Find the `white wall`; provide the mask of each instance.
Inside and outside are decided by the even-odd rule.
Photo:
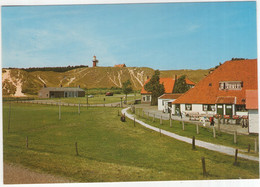
[[[163,101],[163,99],[158,99],[158,109],[159,111],[163,111],[164,107],[162,103]]]
[[[172,102],[176,99],[158,99],[158,110],[160,111],[164,111],[164,112],[168,111],[168,102]],[[164,105],[161,103],[164,102]]]
[[[258,110],[248,110],[249,116],[249,133],[259,133],[259,120],[258,115],[259,117],[258,112]]]
[[[180,107],[181,105],[181,112],[184,113],[182,112],[199,112],[199,114],[215,114],[215,111],[203,111],[202,104],[192,104],[192,110],[188,110],[186,111],[185,108],[185,104],[181,104]]]

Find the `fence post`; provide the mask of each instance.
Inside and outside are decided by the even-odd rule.
[[[248,154],[250,152],[251,146],[252,145],[248,144]]]
[[[237,131],[234,131],[234,142],[236,145],[237,141]]]
[[[172,127],[172,119],[170,117],[170,127]]]
[[[195,150],[196,149],[195,144],[195,136],[193,136],[192,141],[192,149]]]
[[[256,154],[258,150],[257,147],[257,138],[255,138],[255,152]]]
[[[28,150],[28,136],[26,136],[26,147]]]
[[[160,125],[162,125],[162,114],[160,117]]]
[[[199,124],[196,124],[196,133],[199,134]]]
[[[234,165],[238,165],[237,159],[238,149],[236,149],[235,152],[235,160]]]
[[[79,102],[78,109],[78,114],[80,114],[80,104]]]
[[[61,105],[60,107],[61,102],[60,100],[59,105],[59,120],[61,120]]]
[[[118,109],[118,116],[120,116],[119,111]]]
[[[134,119],[134,128],[135,126],[135,117]]]
[[[203,156],[201,159],[202,163],[203,175],[204,176],[208,175],[207,174],[206,171],[205,158]]]
[[[147,118],[149,121],[149,111],[148,114],[148,118]]]
[[[10,123],[11,109],[11,101],[9,105],[9,109],[8,122],[8,134],[10,131]]]
[[[216,138],[216,131],[214,125],[213,128],[213,137]]]
[[[153,122],[155,122],[155,113],[153,116]]]
[[[78,156],[78,151],[77,142],[75,142],[76,155]]]
[[[182,129],[184,132],[185,128],[184,121],[182,119]]]

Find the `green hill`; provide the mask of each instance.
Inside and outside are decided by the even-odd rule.
[[[58,87],[61,85],[64,87],[75,87],[79,86],[84,89],[101,88],[122,87],[122,83],[129,79],[131,81],[134,90],[140,90],[147,79],[147,77],[151,77],[155,71],[153,69],[145,67],[126,67],[122,68],[116,67],[99,67],[89,68],[85,67],[83,68],[79,68],[64,72],[42,71],[38,71],[28,72],[21,69],[2,69],[2,79],[3,95],[23,96],[23,94],[28,95],[36,95],[41,88],[42,88],[44,84],[48,87]],[[167,71],[161,71],[161,77],[170,77],[174,78],[176,74],[177,75],[185,75],[191,80],[197,83],[200,80],[207,75],[209,70],[169,70]]]

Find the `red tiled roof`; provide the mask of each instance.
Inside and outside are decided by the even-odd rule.
[[[160,78],[160,84],[163,84],[165,89],[165,93],[171,93],[173,92],[173,88],[175,83],[175,80],[172,78]],[[144,87],[143,85],[141,92],[141,94],[147,94],[151,92],[147,92],[144,88]],[[149,78],[144,84],[144,85],[148,83],[150,80]]]
[[[183,94],[163,94],[163,95],[158,98],[160,99],[176,99],[182,95]]]
[[[258,90],[246,90],[246,109],[258,109]]]
[[[186,103],[189,104],[215,104],[217,97],[222,97],[229,96],[236,97],[236,104],[245,104],[245,90],[252,89],[257,89],[257,59],[248,60],[228,61],[220,66],[210,74],[195,85],[195,87],[191,89],[177,99],[172,103],[177,104]],[[219,81],[243,81],[243,86],[241,90],[219,90]]]
[[[231,96],[226,96],[222,97],[217,97],[216,102],[214,103],[219,104],[235,104],[236,100],[235,102],[235,97]]]
[[[195,85],[195,83],[191,81],[187,78],[185,79],[186,83],[186,84],[191,85]]]

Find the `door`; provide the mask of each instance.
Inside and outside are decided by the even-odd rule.
[[[175,115],[179,115],[180,113],[180,104],[175,104]]]
[[[168,113],[171,113],[172,103],[173,102],[168,102]]]
[[[217,104],[217,114],[219,114],[223,116],[223,104]]]
[[[226,110],[226,115],[230,115],[228,116],[232,117],[232,105],[228,104],[227,103],[225,108]]]

